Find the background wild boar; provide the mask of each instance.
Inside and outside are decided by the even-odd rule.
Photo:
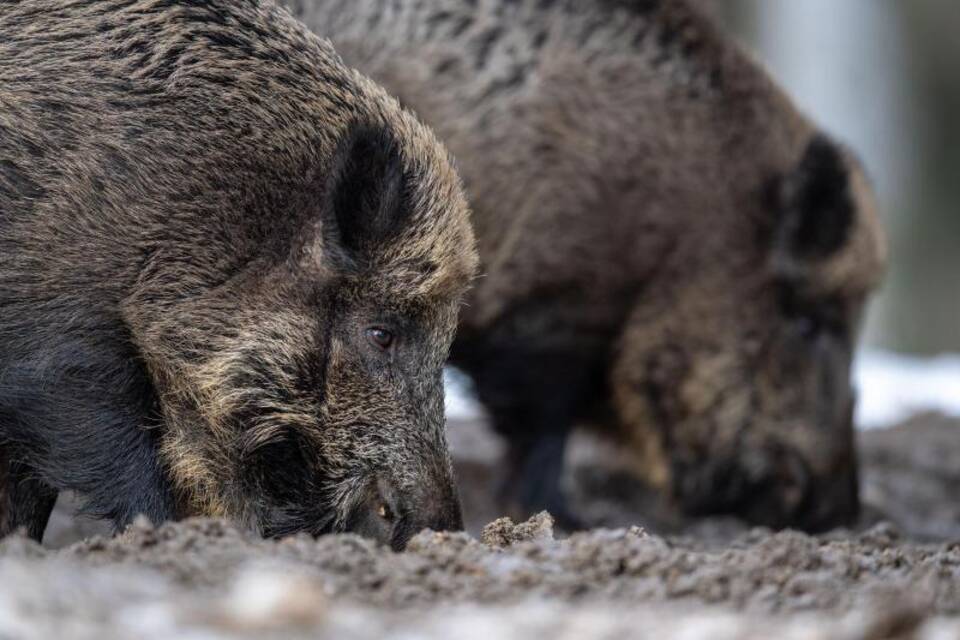
[[[379,87],[344,66],[331,48],[270,2],[256,0],[117,0],[74,2],[37,0],[0,9],[0,535],[22,526],[39,540],[58,491],[72,489],[84,495],[88,512],[123,526],[141,511],[155,521],[198,513],[233,518],[272,536],[292,532],[358,531],[401,546],[420,527],[459,528],[462,521],[443,430],[442,368],[454,332],[460,299],[476,266],[473,239],[459,182],[445,152],[432,135]]]
[[[497,429],[509,439],[511,466],[504,483],[526,509],[545,507],[574,525],[559,488],[566,435],[575,423],[598,425],[628,442],[644,477],[673,496],[688,513],[736,513],[758,523],[819,529],[852,517],[858,505],[849,369],[860,312],[881,271],[884,248],[870,189],[856,160],[801,116],[765,73],[690,4],[681,0],[512,0],[287,0],[296,14],[318,33],[330,36],[347,61],[384,84],[431,125],[457,157],[473,210],[483,275],[465,308],[452,359],[471,374]]]

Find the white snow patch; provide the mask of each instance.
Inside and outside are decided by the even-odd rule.
[[[470,378],[462,372],[447,366],[444,370],[445,400],[446,417],[456,419],[475,419],[483,416],[483,410],[477,398]]]
[[[853,370],[854,385],[859,395],[855,422],[863,429],[878,428],[891,426],[921,412],[938,412],[952,416],[960,416],[960,355],[943,355],[932,358],[918,358],[880,350],[864,349],[857,356]]]

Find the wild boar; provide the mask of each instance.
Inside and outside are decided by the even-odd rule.
[[[86,511],[122,527],[140,512],[155,522],[197,514],[231,518],[271,537],[293,532],[356,531],[400,547],[420,528],[460,529],[461,515],[444,434],[442,370],[476,258],[465,198],[447,153],[430,132],[374,83],[344,65],[332,48],[267,0],[92,0],[84,1],[36,0],[0,8],[0,535],[22,526],[40,540],[57,493],[69,489],[84,495]]]

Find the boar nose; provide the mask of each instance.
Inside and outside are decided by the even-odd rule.
[[[462,511],[456,488],[451,479],[441,482],[437,482],[401,493],[398,506],[401,515],[395,523],[391,545],[396,550],[404,549],[410,538],[425,529],[430,529],[434,531],[461,531],[463,527]]]
[[[805,467],[793,458],[774,462],[759,454],[751,455],[741,451],[739,456],[726,459],[715,456],[698,464],[675,464],[673,468],[674,494],[684,512],[692,516],[723,515],[736,515],[751,523],[778,528],[789,525],[789,514],[797,510],[805,499],[807,482]]]
[[[431,529],[437,531],[462,531],[463,525],[460,503],[453,481],[423,483],[422,485],[406,488],[381,476],[372,482],[365,501],[357,509],[348,530],[389,545],[396,551],[404,549],[408,541],[423,529]]]
[[[750,523],[775,528],[795,527],[810,532],[817,532],[852,521],[859,512],[856,465],[851,464],[833,474],[817,477],[812,474],[807,463],[798,452],[785,448],[775,448],[753,453],[743,451],[733,460],[713,460],[695,467],[675,467],[674,483],[676,495],[684,511],[692,515],[730,514],[738,516]]]

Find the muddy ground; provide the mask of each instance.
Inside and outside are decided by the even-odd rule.
[[[450,426],[471,534],[420,534],[405,553],[395,554],[354,536],[296,537],[278,542],[256,540],[222,522],[200,520],[154,527],[141,522],[118,539],[95,535],[96,526],[70,519],[68,503],[59,508],[43,547],[15,537],[0,542],[0,639],[25,637],[128,638],[314,637],[325,638],[671,638],[960,638],[960,426],[960,422],[925,415],[893,430],[862,433],[861,442],[865,515],[859,527],[815,537],[792,532],[774,533],[722,519],[686,522],[635,483],[601,444],[582,438],[574,445],[572,486],[581,512],[604,527],[567,537],[554,534],[545,514],[518,525],[503,519],[481,527],[499,513],[491,497],[500,453],[498,442],[476,424],[455,423]]]

